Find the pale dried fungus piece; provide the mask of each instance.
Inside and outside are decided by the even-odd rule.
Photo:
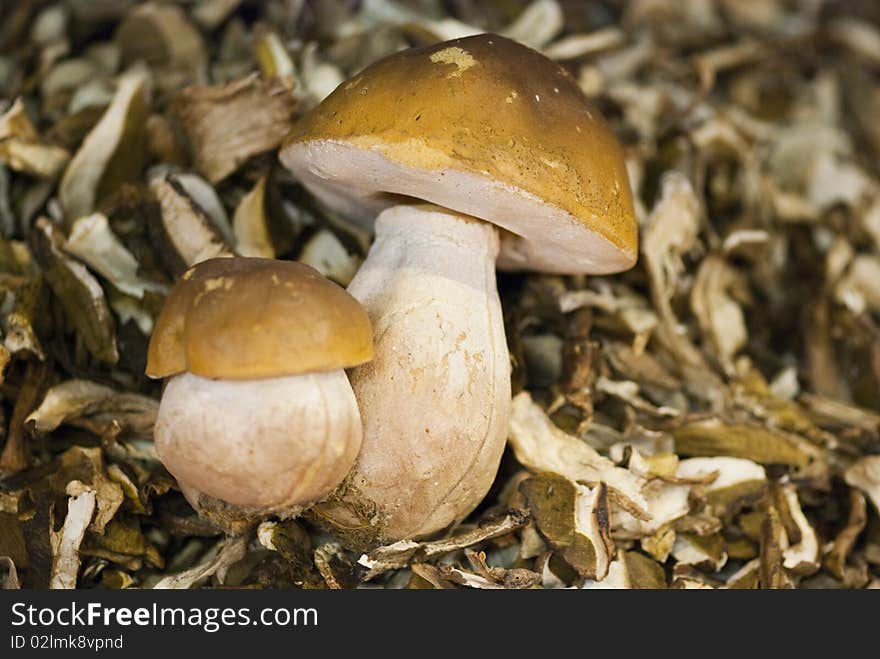
[[[119,77],[113,100],[97,124],[89,133],[65,170],[59,188],[59,198],[69,223],[93,211],[101,200],[123,183],[133,181],[139,177],[146,160],[147,144],[146,124],[149,113],[149,74],[143,69],[135,68]]]
[[[263,81],[255,74],[229,83],[213,86],[194,86],[183,89],[174,102],[173,109],[182,125],[191,145],[197,169],[212,183],[217,183],[235,171],[249,158],[276,148],[289,130],[298,101],[292,91],[278,80]]]

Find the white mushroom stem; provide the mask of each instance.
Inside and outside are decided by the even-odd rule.
[[[365,512],[380,537],[389,540],[427,535],[463,518],[479,504],[493,482],[506,439],[510,400],[510,366],[495,276],[495,262],[500,244],[494,226],[432,205],[392,207],[379,215],[375,224],[375,239],[367,258],[347,290],[366,308],[374,328],[374,359],[349,373],[364,425],[364,442],[346,492],[316,511],[341,527],[363,526]]]
[[[203,494],[243,508],[273,512],[297,511],[302,506],[323,498],[339,484],[347,474],[360,448],[362,431],[357,404],[344,370],[252,380],[211,380],[188,373],[177,375],[168,381],[160,403],[154,433],[157,452],[164,465],[177,479],[185,495],[196,508],[198,495]]]

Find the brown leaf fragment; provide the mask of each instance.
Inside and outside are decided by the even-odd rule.
[[[226,84],[213,86],[195,86],[184,89],[174,101],[173,110],[180,121],[191,145],[197,169],[212,183],[216,183],[235,171],[247,158],[275,149],[289,130],[298,101],[289,88],[278,80],[264,81],[254,74]]]
[[[96,278],[82,264],[63,253],[65,241],[60,230],[47,217],[38,218],[32,237],[34,255],[48,284],[89,351],[95,359],[112,364],[118,361],[114,318],[102,289]]]
[[[843,580],[847,558],[853,549],[858,538],[866,526],[867,520],[867,509],[865,496],[856,489],[851,489],[849,494],[850,510],[846,524],[834,539],[833,543],[824,560],[824,565],[826,569],[839,579]]]

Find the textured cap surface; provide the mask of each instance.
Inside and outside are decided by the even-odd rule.
[[[297,262],[258,258],[234,257],[208,259],[187,270],[171,291],[156,324],[149,346],[146,374],[155,378],[166,377],[185,371],[207,378],[250,379],[326,371],[356,366],[372,358],[372,330],[367,314],[356,300],[343,289],[306,265]]]
[[[349,215],[368,220],[383,208],[398,202],[393,194],[417,197],[494,223],[513,233],[502,247],[502,266],[576,272],[612,272],[631,267],[637,255],[637,228],[622,150],[609,127],[563,68],[535,51],[497,35],[484,34],[397,53],[375,63],[337,89],[295,125],[282,150],[281,159],[322,201]]]

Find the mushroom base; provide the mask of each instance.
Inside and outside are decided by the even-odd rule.
[[[510,400],[510,365],[494,270],[499,247],[497,231],[490,225],[434,206],[397,206],[381,213],[376,222],[376,238],[367,258],[347,290],[366,308],[374,328],[374,360],[349,372],[364,426],[363,445],[355,468],[340,489],[311,511],[312,519],[326,525],[352,545],[362,547],[395,540],[426,536],[461,520],[477,506],[493,483],[506,440]]]
[[[156,450],[162,462],[178,481],[186,497],[202,513],[228,530],[240,529],[268,515],[293,516],[312,503],[322,499],[342,481],[354,463],[361,444],[362,430],[356,401],[343,369],[330,372],[254,380],[213,380],[185,373],[168,380],[160,404],[154,432]]]

